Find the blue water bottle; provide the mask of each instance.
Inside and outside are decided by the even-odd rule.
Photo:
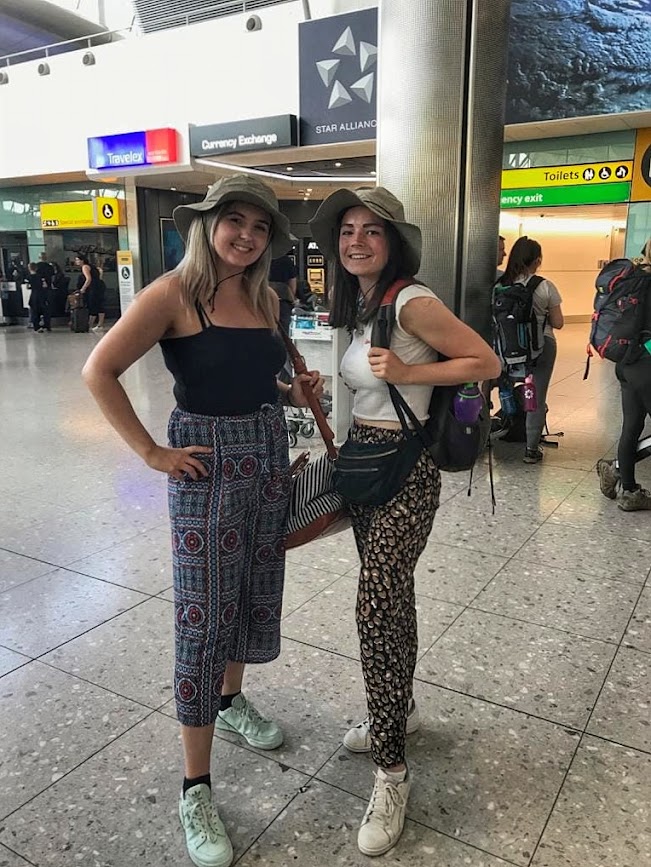
[[[517,404],[513,388],[510,384],[504,384],[499,387],[499,395],[502,411],[505,416],[514,416],[517,412]]]
[[[477,383],[466,383],[456,392],[453,401],[455,419],[463,424],[471,425],[476,423],[482,408],[483,399]]]

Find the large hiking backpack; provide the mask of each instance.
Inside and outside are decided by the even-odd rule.
[[[540,321],[533,308],[533,294],[544,278],[534,275],[525,283],[517,282],[509,285],[502,282],[502,277],[493,287],[492,311],[494,327],[495,351],[502,361],[503,371],[512,379],[524,379],[544,349],[544,321]]]
[[[615,363],[634,360],[634,353],[639,347],[645,320],[645,310],[651,291],[651,273],[647,270],[635,265],[629,259],[614,259],[601,270],[595,281],[596,289],[589,341],[587,349],[588,356],[584,378],[588,376],[590,359],[595,348],[600,357],[605,358]]]
[[[453,472],[472,470],[478,458],[488,444],[490,431],[490,414],[485,403],[476,424],[470,425],[458,421],[454,415],[453,399],[460,385],[434,386],[429,407],[429,418],[424,426],[420,423],[396,387],[388,383],[391,398],[399,418],[401,410],[417,432],[439,468],[444,471]],[[400,291],[407,286],[415,284],[413,280],[399,279],[387,291],[378,310],[372,330],[371,345],[389,350],[392,332],[396,322],[396,300]],[[441,354],[440,360],[447,360]]]

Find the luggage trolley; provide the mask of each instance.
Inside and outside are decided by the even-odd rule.
[[[330,374],[331,362],[330,358],[332,334],[328,324],[328,312],[313,312],[294,309],[290,327],[290,335],[300,352],[310,358],[310,367],[318,368],[327,378]],[[296,447],[299,436],[309,439],[315,435],[316,427],[314,416],[309,409],[288,406],[284,408],[290,447]],[[326,391],[320,402],[326,417],[332,412],[332,396]]]

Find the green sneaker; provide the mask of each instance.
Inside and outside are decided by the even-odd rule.
[[[181,794],[179,804],[179,817],[185,833],[187,850],[190,858],[197,867],[229,867],[233,860],[233,849],[217,811],[212,802],[211,791],[207,785],[199,784],[188,789],[185,795]]]
[[[620,474],[615,465],[615,461],[600,459],[596,465],[596,470],[599,478],[601,494],[610,499],[616,499],[618,485],[620,481]]]
[[[651,493],[639,485],[636,490],[632,491],[622,490],[617,495],[617,504],[619,508],[626,511],[651,510]]]
[[[251,746],[261,749],[270,750],[279,747],[283,742],[283,733],[276,723],[263,717],[252,704],[241,693],[233,699],[231,707],[223,711],[219,711],[215,724],[218,730],[240,734]]]

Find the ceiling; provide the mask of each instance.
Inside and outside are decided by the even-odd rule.
[[[30,51],[23,60],[33,60],[39,56],[37,49],[63,41],[85,37],[106,29],[95,23],[44,0],[0,0],[0,58],[21,52]],[[20,57],[10,59],[11,64],[21,62]],[[53,53],[59,53],[67,48],[63,46]],[[73,45],[71,50],[80,46]]]

